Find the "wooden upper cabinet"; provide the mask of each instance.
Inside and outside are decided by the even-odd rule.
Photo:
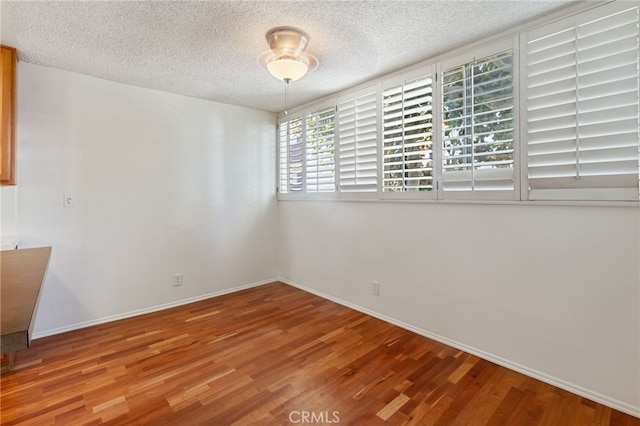
[[[1,105],[1,125],[0,129],[1,137],[0,164],[0,183],[3,185],[14,185],[16,178],[15,151],[16,81],[16,68],[17,56],[15,48],[5,46],[1,46],[1,66],[0,70],[1,80],[0,95],[2,100]]]

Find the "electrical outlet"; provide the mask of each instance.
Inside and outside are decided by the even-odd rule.
[[[372,294],[375,296],[379,296],[380,294],[380,283],[376,281],[373,281],[372,284]]]
[[[183,284],[183,274],[181,273],[175,273],[173,279],[173,285],[176,286],[182,286]]]

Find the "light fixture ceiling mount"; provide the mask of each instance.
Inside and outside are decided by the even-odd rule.
[[[310,38],[307,33],[295,27],[285,26],[270,29],[266,34],[266,40],[271,50],[263,53],[259,57],[259,61],[264,64],[270,73],[276,78],[287,83],[298,80],[318,66],[318,61],[314,56],[306,52]]]

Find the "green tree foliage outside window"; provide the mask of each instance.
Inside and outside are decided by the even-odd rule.
[[[511,50],[477,60],[467,64],[444,71],[442,84],[443,90],[443,172],[476,170],[490,168],[512,168],[514,163],[513,154],[514,129],[513,114],[513,56]]]
[[[307,192],[335,192],[335,140],[334,136],[335,114],[335,108],[331,107],[306,116],[306,146]]]

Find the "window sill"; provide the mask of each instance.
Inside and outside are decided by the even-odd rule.
[[[615,207],[636,208],[640,208],[640,201],[580,201],[546,200],[524,200],[520,201],[512,200],[505,201],[497,200],[444,200],[422,199],[391,199],[346,197],[311,197],[288,196],[278,195],[278,201],[321,201],[344,202],[383,203],[425,204],[462,205],[502,205],[531,206],[584,207]]]

